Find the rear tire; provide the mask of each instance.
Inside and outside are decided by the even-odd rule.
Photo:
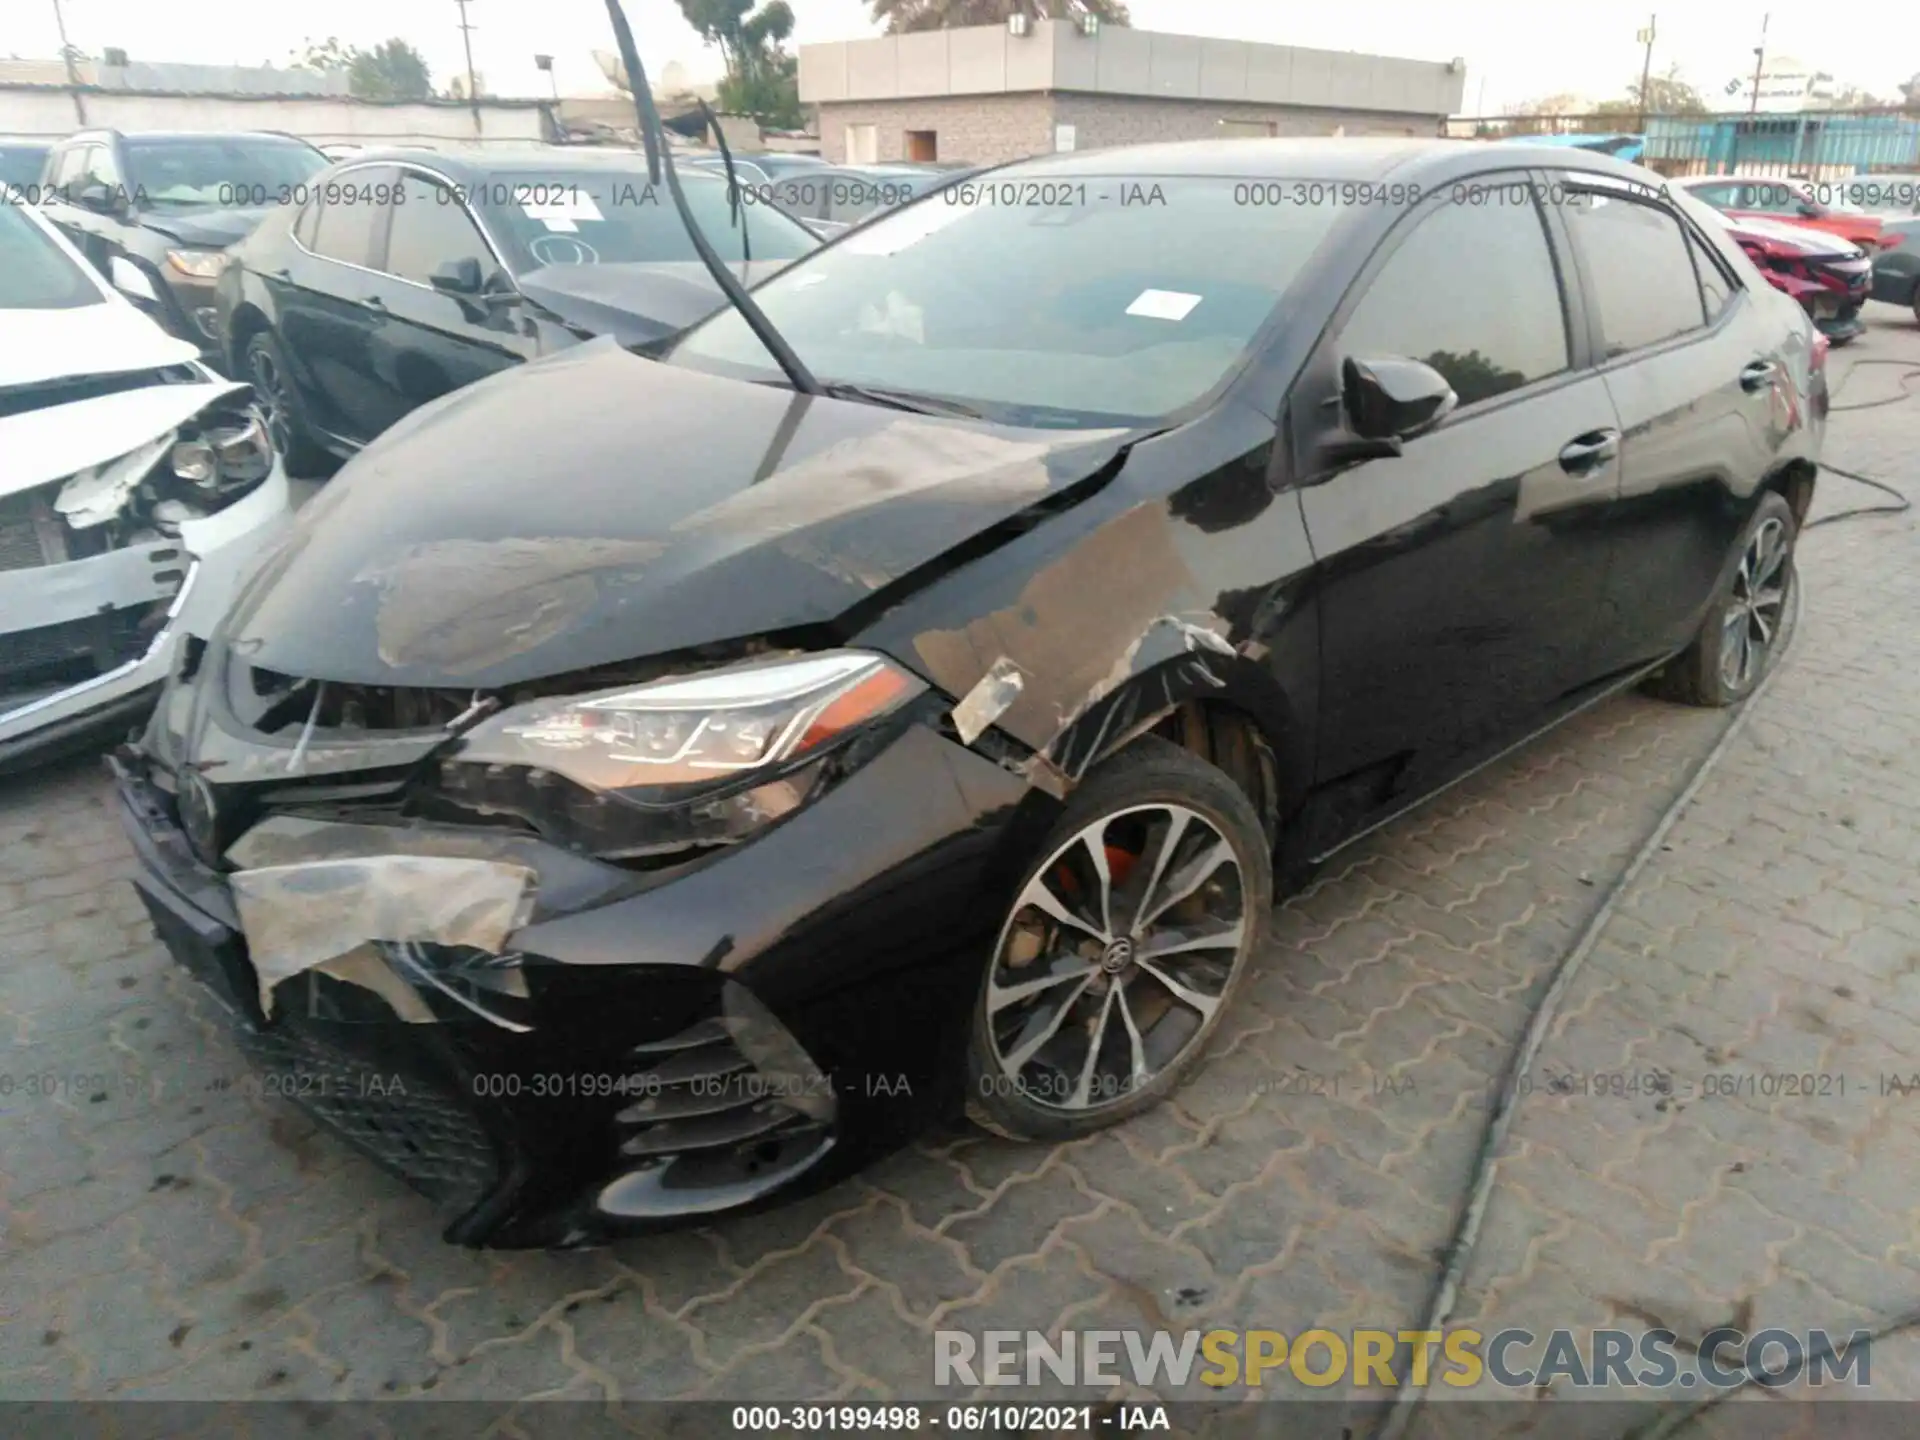
[[[297,386],[283,352],[270,330],[262,330],[251,337],[244,350],[244,379],[251,383],[257,400],[266,415],[270,432],[289,478],[302,478],[325,473],[331,456],[314,437],[307,424]]]
[[[1791,609],[1796,578],[1793,550],[1798,528],[1791,508],[1779,494],[1765,491],[1737,544],[1733,562],[1691,645],[1648,685],[1652,693],[1681,703],[1711,708],[1731,706],[1751,694],[1773,665]]]
[[[1265,832],[1252,801],[1224,772],[1175,744],[1147,735],[1104,763],[1079,786],[1027,871],[990,956],[977,998],[968,1046],[967,1111],[977,1125],[1010,1138],[1057,1142],[1097,1131],[1157,1104],[1193,1074],[1237,994],[1265,930],[1272,891],[1272,862]]]

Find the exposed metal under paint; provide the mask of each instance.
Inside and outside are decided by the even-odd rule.
[[[1018,698],[1024,686],[1023,677],[1018,666],[1004,657],[995,663],[975,687],[952,708],[951,717],[962,743],[970,745]]]

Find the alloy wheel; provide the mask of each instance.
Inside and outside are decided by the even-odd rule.
[[[269,353],[257,347],[248,354],[248,367],[256,395],[264,411],[268,432],[277,452],[284,456],[291,447],[291,432],[285,379]]]
[[[1084,827],[1052,853],[1019,895],[996,949],[984,996],[988,1035],[1001,1082],[1042,1108],[1083,1114],[1121,1105],[1201,1044],[1252,941],[1241,860],[1219,827],[1194,809],[1170,802],[1117,810]]]
[[[1763,667],[1781,627],[1787,590],[1791,578],[1790,551],[1784,521],[1770,517],[1754,532],[1742,554],[1723,621],[1724,629],[1720,660],[1722,681],[1734,692],[1745,691]]]

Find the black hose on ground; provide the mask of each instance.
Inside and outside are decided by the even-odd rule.
[[[1736,738],[1783,666],[1777,662],[1737,709],[1731,723],[1660,818],[1569,949],[1557,963],[1505,1071],[1489,1122],[1477,1151],[1461,1211],[1420,1330],[1441,1331],[1450,1317],[1494,1189],[1494,1171],[1517,1111],[1522,1084],[1574,978],[1597,943],[1617,907]],[[1862,506],[1828,514],[1806,524],[1803,529],[1868,515],[1900,513],[1912,508],[1909,497],[1885,481],[1822,462],[1820,469],[1889,494],[1896,503]],[[1622,1440],[1665,1440],[1757,1377],[1743,1369],[1736,1383],[1647,1427],[1637,1427]],[[1410,1366],[1373,1440],[1401,1440],[1425,1393],[1412,1383]],[[1834,392],[1836,396],[1861,366],[1902,365],[1901,392],[1893,397],[1830,407],[1831,412],[1864,410],[1920,396],[1909,383],[1920,378],[1920,365],[1905,361],[1866,358],[1853,363]],[[1801,592],[1797,579],[1792,588],[1793,616],[1780,648],[1783,661],[1801,619]],[[1920,1325],[1920,1311],[1915,1311],[1870,1334],[1873,1341]]]

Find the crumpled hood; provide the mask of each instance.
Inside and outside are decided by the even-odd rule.
[[[59,309],[0,308],[0,388],[39,384],[70,377],[159,368],[196,360],[199,353],[191,343],[168,335],[141,311],[115,298],[103,297],[100,303]],[[0,448],[0,464],[7,454]]]
[[[465,388],[408,416],[348,464],[304,511],[291,541],[271,560],[228,619],[223,638],[245,662],[287,675],[363,684],[486,688],[830,620],[958,544],[1100,469],[1125,445],[1129,433],[1024,430],[940,419],[715,377],[638,357],[603,338]]]
[[[270,212],[267,208],[250,208],[245,209],[174,211],[157,210],[144,213],[140,220],[144,227],[188,246],[223,248],[247,237]]]
[[[222,397],[248,388],[244,383],[210,380],[191,383],[159,384],[0,417],[0,497],[21,492],[126,455],[170,432]]]
[[[721,308],[726,300],[703,263],[681,262],[547,266],[519,277],[518,283],[524,294],[569,323],[597,335],[611,335],[624,345],[645,344],[689,327]],[[733,265],[733,274],[749,288],[785,268],[792,261],[770,260]]]

